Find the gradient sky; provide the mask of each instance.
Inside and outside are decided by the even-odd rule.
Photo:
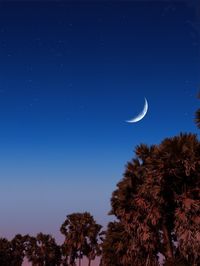
[[[0,1],[0,181],[0,235],[10,238],[17,233],[26,233],[35,234],[39,232],[50,233],[58,239],[60,238],[59,228],[66,215],[75,212],[90,211],[97,221],[105,226],[110,218],[107,214],[110,209],[110,197],[124,171],[126,162],[134,156],[135,146],[141,143],[154,144],[159,143],[164,137],[176,135],[181,131],[198,133],[194,121],[194,114],[199,105],[197,94],[199,87],[199,32],[198,9],[193,0],[188,3],[184,1],[148,1],[110,2],[60,1],[50,2],[43,1],[12,2]],[[124,122],[142,111],[145,96],[149,103],[149,111],[143,120],[134,124]]]

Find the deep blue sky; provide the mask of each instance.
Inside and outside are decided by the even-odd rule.
[[[39,2],[10,2],[0,1],[0,176],[1,180],[0,191],[0,234],[9,237],[18,232],[24,233],[47,232],[56,235],[67,213],[90,210],[98,222],[105,224],[108,219],[107,213],[110,209],[110,196],[116,185],[123,175],[125,163],[133,157],[134,146],[141,143],[153,144],[158,143],[165,137],[177,134],[181,131],[198,133],[193,121],[194,113],[200,104],[196,98],[199,86],[199,36],[197,15],[198,11],[194,4],[188,5],[184,2],[113,2],[61,2]],[[137,124],[127,124],[125,120],[132,118],[143,109],[144,97],[149,101],[149,110],[145,118]]]

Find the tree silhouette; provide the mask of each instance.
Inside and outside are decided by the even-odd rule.
[[[101,232],[102,226],[96,223],[96,222],[90,214],[87,214],[85,218],[85,223],[87,223],[89,225],[84,227],[86,227],[85,229],[86,236],[85,234],[86,240],[85,247],[83,251],[83,253],[88,259],[88,266],[92,265],[91,264],[91,261],[95,259],[97,257],[95,256],[100,256],[102,251],[101,250],[99,242],[99,240],[103,241],[103,237],[104,233],[102,230]]]
[[[196,112],[195,121],[198,128],[200,128],[200,110],[199,108]]]
[[[60,249],[57,245],[54,239],[51,235],[46,235],[42,233],[38,233],[36,237],[29,237],[27,250],[26,255],[30,263],[31,261],[33,266],[56,266],[60,265],[61,261],[61,254]]]
[[[166,265],[177,265],[176,260],[183,259],[191,265],[196,265],[200,264],[200,241],[199,237],[200,231],[200,196],[200,144],[195,134],[181,134],[178,136],[166,139],[159,145],[155,146],[139,145],[136,149],[136,158],[127,164],[126,170],[123,179],[118,183],[117,188],[113,193],[111,200],[112,209],[110,214],[114,214],[124,226],[124,230],[129,234],[132,239],[132,245],[128,245],[126,252],[132,254],[132,262],[139,266],[146,265],[158,265],[158,251],[164,255]],[[138,262],[138,257],[143,259]],[[145,265],[143,260],[145,258]]]
[[[28,237],[27,235],[23,236],[21,234],[17,234],[10,242],[12,258],[12,261],[10,265],[15,266],[21,266],[23,262],[24,258],[26,254],[26,250],[27,238]]]
[[[195,116],[195,122],[198,128],[200,128],[200,108],[196,111]],[[200,91],[198,94],[198,98],[200,99]]]
[[[128,266],[132,266],[132,254],[130,251],[131,245],[133,244],[133,240],[131,234],[127,233],[122,223],[120,222],[109,222],[108,227],[104,241],[102,245],[103,250],[102,255],[101,262],[100,266],[121,266],[125,265]],[[135,260],[134,262],[136,266],[137,264],[139,262]],[[138,257],[139,261],[141,257]],[[144,262],[144,259],[141,261]],[[145,265],[145,263],[142,264]]]
[[[93,218],[87,211],[83,213],[74,213],[66,216],[67,218],[62,225],[60,229],[61,233],[65,236],[65,240],[62,249],[66,253],[65,260],[66,265],[75,265],[75,261],[78,257],[79,261],[79,266],[81,265],[81,261],[84,255],[88,257],[89,265],[91,265],[91,260],[95,259],[96,255],[100,255],[100,249],[98,244],[98,240],[100,235],[100,231],[102,226],[97,224]]]
[[[9,266],[12,264],[12,251],[10,242],[5,238],[0,238],[0,265]]]

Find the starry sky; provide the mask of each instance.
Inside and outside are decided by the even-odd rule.
[[[111,218],[107,214],[110,209],[110,197],[118,182],[122,177],[126,164],[134,155],[135,146],[141,143],[153,144],[159,143],[163,138],[185,132],[199,133],[194,123],[194,114],[199,105],[197,95],[199,88],[199,33],[198,8],[195,1],[126,1],[8,1],[0,1],[0,185],[0,235],[10,238],[17,233],[26,233],[35,234],[39,232],[50,233],[58,239],[60,238],[59,229],[67,214],[74,212],[90,211],[98,223],[105,225]],[[144,104],[144,97],[148,99],[149,107],[148,113],[142,121],[134,124],[124,122],[141,112]]]

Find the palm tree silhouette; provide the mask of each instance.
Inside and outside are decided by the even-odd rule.
[[[66,251],[65,262],[70,264],[68,265],[74,265],[77,258],[79,262],[79,266],[81,266],[81,261],[84,255],[88,257],[89,265],[91,265],[91,260],[95,259],[96,255],[100,255],[100,249],[98,244],[98,240],[100,232],[102,226],[97,224],[96,223],[93,218],[87,211],[83,213],[74,213],[66,216],[68,217],[61,226],[60,231],[65,236],[65,240],[63,245],[62,250]]]
[[[199,223],[200,206],[199,202],[200,188],[200,151],[200,144],[196,136],[192,134],[182,134],[172,138],[167,138],[159,145],[154,146],[140,145],[136,147],[136,158],[127,164],[126,170],[123,179],[118,183],[117,188],[113,193],[111,200],[112,209],[110,213],[115,215],[123,225],[127,233],[131,234],[133,246],[127,248],[132,255],[132,262],[136,265],[158,265],[158,251],[164,255],[166,263],[176,265],[176,260],[183,258],[191,265],[198,265],[200,262],[200,254],[199,256],[200,242],[198,236],[200,233]],[[146,262],[142,260],[138,263],[137,259],[143,256],[145,256]]]
[[[200,128],[200,110],[199,108],[196,112],[196,114],[195,121],[198,128]]]
[[[8,266],[12,265],[12,251],[10,242],[5,238],[0,238],[0,265]]]
[[[97,257],[95,256],[100,256],[102,252],[101,247],[98,240],[103,241],[103,237],[104,233],[105,232],[101,231],[102,227],[101,225],[97,224],[95,220],[93,218],[89,213],[85,214],[85,224],[87,224],[85,232],[86,241],[84,251],[83,249],[83,253],[88,259],[88,266],[91,266],[91,261],[95,259]]]
[[[200,128],[200,108],[196,111],[195,116],[195,122],[198,128]],[[200,100],[200,93],[199,91],[197,98],[199,98]]]
[[[131,266],[132,261],[131,258],[131,254],[126,253],[128,249],[127,249],[130,244],[131,239],[130,234],[127,233],[122,223],[120,222],[110,222],[107,229],[106,233],[105,238],[102,245],[102,256],[100,264],[102,266],[108,266],[106,265],[113,266],[122,266],[124,265]]]
[[[17,234],[10,242],[11,247],[12,251],[12,263],[9,265],[16,266],[21,266],[23,262],[24,258],[26,254],[27,235],[23,236],[21,234]]]
[[[29,237],[28,245],[26,255],[29,261],[32,262],[32,265],[36,266],[56,266],[60,265],[61,261],[61,254],[60,249],[57,245],[54,239],[51,235],[46,235],[42,233],[38,233],[36,237]]]

